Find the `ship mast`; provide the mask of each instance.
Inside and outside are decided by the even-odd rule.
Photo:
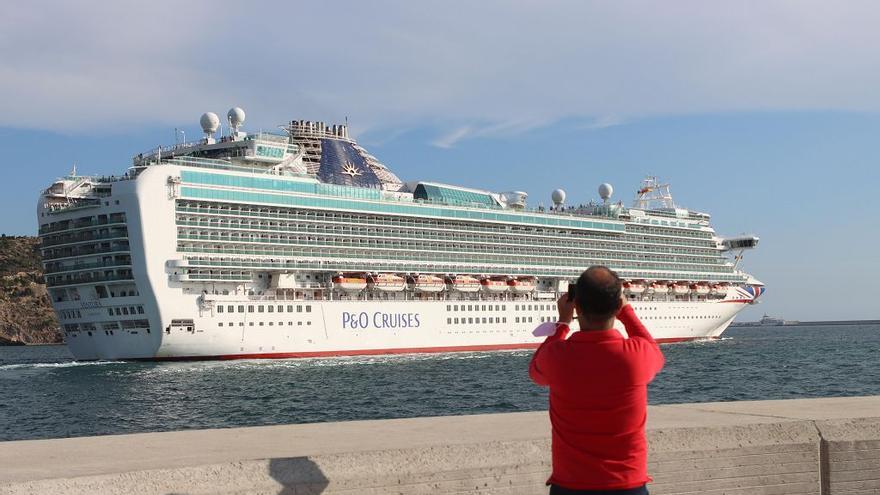
[[[668,183],[660,183],[657,177],[653,176],[648,176],[642,182],[642,186],[637,192],[636,198],[633,202],[633,207],[644,210],[669,209],[674,209],[675,207]]]

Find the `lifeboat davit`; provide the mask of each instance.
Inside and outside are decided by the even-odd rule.
[[[647,288],[646,284],[644,280],[633,280],[631,281],[625,281],[623,284],[623,288],[625,293],[635,295],[640,295],[646,292]]]
[[[465,275],[457,275],[455,276],[448,277],[446,282],[450,289],[461,292],[475,292],[480,290],[481,288],[480,280],[476,277]]]
[[[673,282],[669,284],[670,290],[676,295],[685,295],[690,292],[690,288],[687,282],[681,281],[683,282]]]
[[[406,278],[400,275],[387,273],[381,273],[368,276],[367,281],[368,287],[375,290],[386,292],[398,292],[404,290],[406,287]]]
[[[508,277],[496,276],[494,277],[486,277],[481,279],[480,283],[484,291],[496,293],[504,292],[508,290],[508,286],[507,281]]]
[[[340,273],[332,277],[333,287],[337,289],[350,292],[361,291],[367,287],[367,275],[363,273]]]
[[[537,285],[535,277],[518,277],[507,280],[507,284],[510,289],[514,292],[520,293],[524,293],[533,292],[536,288]]]
[[[409,284],[414,291],[423,292],[439,292],[445,289],[446,285],[444,279],[438,276],[426,274],[422,274],[418,275],[414,275],[410,277]]]
[[[667,294],[669,291],[669,286],[667,282],[663,281],[655,281],[650,284],[650,289],[656,294]]]

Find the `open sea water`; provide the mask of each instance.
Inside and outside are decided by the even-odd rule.
[[[547,408],[547,391],[531,383],[526,372],[532,351],[434,354],[316,359],[157,363],[127,362],[74,362],[65,346],[33,346],[25,347],[0,347],[0,440],[33,439],[105,434],[312,422],[543,410]],[[663,345],[667,365],[648,389],[651,404],[868,395],[880,395],[880,326],[797,326],[729,329],[721,340]]]

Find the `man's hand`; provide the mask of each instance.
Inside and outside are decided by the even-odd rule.
[[[567,324],[571,323],[574,317],[575,303],[572,299],[570,302],[567,292],[557,300],[558,322]]]
[[[618,311],[618,315],[629,303],[628,299],[621,290],[620,301],[620,307]]]

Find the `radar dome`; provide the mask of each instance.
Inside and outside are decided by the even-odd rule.
[[[205,134],[214,134],[218,129],[220,124],[220,120],[216,113],[210,112],[206,112],[201,116],[200,120],[200,124],[202,129]]]
[[[564,203],[566,198],[566,192],[562,189],[557,189],[552,192],[551,196],[552,202],[556,205],[560,205]]]
[[[599,194],[602,199],[605,200],[609,199],[613,193],[613,188],[609,183],[604,183],[599,186],[598,191]]]
[[[239,107],[233,107],[228,111],[227,116],[231,125],[236,128],[240,126],[245,120],[245,114],[244,110]]]

